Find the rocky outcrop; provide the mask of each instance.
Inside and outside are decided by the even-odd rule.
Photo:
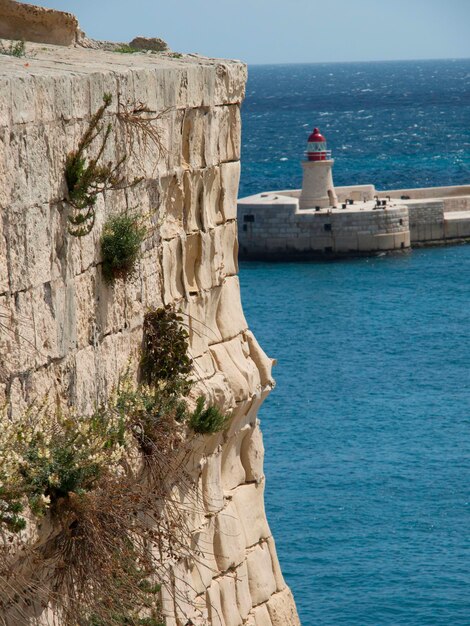
[[[158,52],[164,52],[169,50],[168,44],[160,38],[151,38],[139,36],[134,38],[129,44],[130,47],[137,50],[150,50]]]
[[[233,415],[226,432],[193,439],[187,469],[197,485],[197,504],[182,500],[197,560],[170,561],[172,592],[164,588],[162,600],[168,626],[191,623],[227,626],[293,626],[299,623],[293,599],[283,579],[264,509],[263,445],[256,412],[272,387],[271,364],[247,326],[240,300],[237,260],[236,202],[240,167],[240,105],[244,95],[246,68],[242,63],[190,57],[178,59],[26,44],[31,56],[2,63],[0,79],[0,344],[2,356],[0,399],[7,402],[13,417],[46,392],[86,413],[108,396],[141,343],[143,315],[148,308],[174,303],[186,316],[198,387],[214,402]],[[95,226],[90,234],[80,239],[68,234],[64,164],[107,92],[112,95],[111,116],[119,103],[142,103],[156,114],[160,146],[135,138],[131,149],[128,138],[117,123],[105,151],[105,159],[115,163],[126,152],[128,177],[143,177],[142,182],[132,188],[110,191],[97,200]],[[102,278],[99,240],[105,217],[127,210],[138,211],[149,220],[149,231],[135,277],[109,287]]]
[[[80,35],[78,21],[74,15],[64,12],[17,2],[13,0],[0,0],[0,38],[46,43],[64,46],[74,45]]]

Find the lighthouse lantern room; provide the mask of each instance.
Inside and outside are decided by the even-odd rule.
[[[324,161],[331,158],[331,151],[327,151],[327,145],[325,137],[321,134],[318,128],[314,128],[308,139],[307,150],[306,154],[309,161]]]
[[[327,150],[327,143],[325,138],[320,132],[319,128],[315,128],[308,138],[306,155],[307,159],[302,161],[303,173],[303,180],[301,194],[299,200],[299,209],[310,209],[318,207],[324,208],[329,206],[334,207],[337,205],[337,197],[334,188],[332,174],[332,168],[334,161],[331,157],[331,151]]]

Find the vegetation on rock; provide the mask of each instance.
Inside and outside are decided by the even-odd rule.
[[[195,558],[186,526],[185,513],[171,495],[173,486],[185,490],[190,501],[197,486],[187,479],[184,469],[185,423],[198,433],[213,433],[225,427],[228,419],[214,406],[205,407],[205,399],[201,396],[193,413],[188,410],[187,397],[191,388],[192,361],[188,354],[188,332],[184,329],[181,315],[170,307],[149,310],[145,317],[139,383],[126,373],[107,403],[88,418],[54,409],[45,401],[41,407],[33,406],[22,419],[10,420],[5,416],[0,436],[0,532],[13,538],[4,545],[0,568],[0,619],[14,611],[19,597],[27,604],[32,601],[54,606],[65,626],[123,626],[161,626],[162,620],[159,599],[160,584],[168,585],[167,559]],[[22,554],[37,564],[33,579],[12,575],[11,565],[16,557],[11,545],[22,545]],[[23,530],[42,518],[47,519],[52,529],[44,543],[32,543]],[[52,582],[49,589],[44,588],[44,578]]]
[[[8,47],[7,45],[0,41],[0,54],[12,56],[19,58],[24,57],[26,53],[25,41],[19,40],[21,41],[11,41]]]
[[[103,264],[103,272],[106,280],[111,283],[118,278],[124,278],[132,274],[136,264],[141,246],[146,234],[146,229],[142,226],[138,217],[131,215],[125,214],[110,217],[105,224],[101,237],[101,249]]]
[[[95,207],[98,196],[107,191],[131,187],[141,182],[142,178],[135,178],[131,183],[127,182],[121,170],[123,164],[126,159],[126,155],[122,156],[116,163],[109,162],[105,164],[101,163],[105,148],[113,128],[111,123],[103,125],[103,118],[112,101],[112,96],[106,93],[103,97],[103,103],[93,116],[76,149],[67,155],[65,166],[65,175],[68,191],[68,200],[75,211],[67,217],[71,225],[69,231],[73,236],[81,237],[91,232],[95,222]],[[86,153],[95,142],[98,141],[98,148],[93,158],[88,158]]]
[[[203,434],[210,434],[218,432],[224,429],[227,424],[228,416],[223,414],[216,406],[210,405],[205,408],[206,400],[204,396],[200,396],[197,401],[196,407],[189,420],[189,425],[196,433]]]
[[[188,332],[182,327],[183,317],[169,306],[163,308],[149,310],[146,314],[144,320],[141,366],[143,378],[147,384],[154,385],[163,382],[176,387],[183,393],[188,392],[190,384],[188,378],[192,370],[192,361],[188,354]]]
[[[132,54],[138,52],[139,52],[139,50],[130,46],[129,44],[123,44],[113,48],[114,53],[115,52],[116,52],[124,54]]]

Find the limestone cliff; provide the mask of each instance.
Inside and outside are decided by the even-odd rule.
[[[175,303],[188,318],[191,351],[199,386],[211,400],[234,414],[226,432],[195,439],[187,466],[198,485],[199,509],[188,511],[188,524],[204,563],[187,560],[172,563],[172,583],[178,590],[178,600],[164,589],[162,593],[167,626],[191,623],[218,626],[292,626],[299,623],[291,593],[283,580],[264,510],[263,444],[256,412],[273,385],[271,363],[248,328],[241,305],[237,266],[236,204],[240,166],[240,105],[244,95],[246,68],[242,63],[196,57],[146,54],[123,55],[97,50],[27,43],[25,58],[0,57],[0,301],[1,399],[6,401],[13,417],[48,390],[85,413],[107,397],[141,343],[143,316],[148,307]],[[68,234],[65,172],[65,157],[74,149],[106,93],[112,95],[111,115],[120,103],[142,103],[157,114],[161,149],[137,139],[126,164],[130,176],[144,177],[138,185],[102,194],[96,204],[96,223],[90,235],[80,238]],[[102,277],[99,240],[105,217],[128,209],[147,215],[152,225],[134,279],[107,285]],[[116,161],[130,146],[117,126],[105,148],[105,160]]]

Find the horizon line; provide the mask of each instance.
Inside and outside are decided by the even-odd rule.
[[[464,57],[444,57],[397,59],[382,59],[337,61],[299,61],[277,62],[255,62],[241,61],[249,65],[267,66],[272,65],[314,65],[360,63],[385,63],[408,62],[437,61],[451,61],[470,60],[470,56]]]

